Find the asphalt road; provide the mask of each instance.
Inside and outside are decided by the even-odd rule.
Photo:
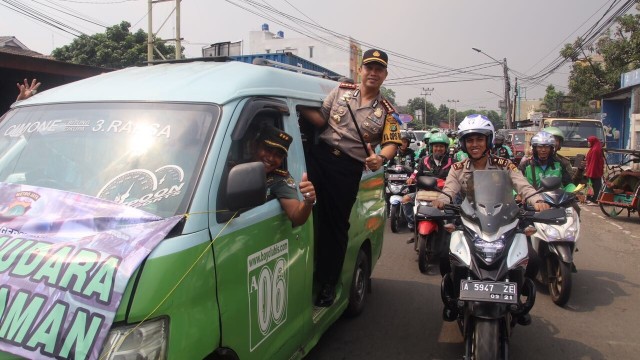
[[[531,312],[533,323],[528,326],[516,326],[511,340],[511,359],[640,359],[640,229],[640,218],[637,213],[613,219],[605,217],[597,206],[582,206],[582,226],[575,261],[578,272],[573,275],[573,291],[568,303],[563,309],[553,304],[545,287],[538,284],[537,302]],[[435,267],[433,274],[424,275],[419,272],[413,245],[406,244],[409,233],[394,234],[387,228],[382,256],[373,274],[372,289],[364,313],[356,319],[341,319],[328,330],[306,359],[316,360],[369,359],[461,359],[463,350],[462,340],[456,323],[443,322],[441,318],[440,276]]]

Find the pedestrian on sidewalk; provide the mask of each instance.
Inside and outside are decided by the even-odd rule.
[[[602,149],[602,145],[598,138],[594,136],[590,136],[587,140],[589,146],[589,150],[586,155],[586,164],[585,175],[591,183],[592,189],[592,194],[587,197],[587,205],[597,203],[598,195],[602,185],[602,179],[604,172],[604,154]]]

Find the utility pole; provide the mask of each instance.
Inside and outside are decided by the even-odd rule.
[[[431,95],[431,92],[435,89],[433,88],[421,88],[423,89],[423,93],[420,94],[424,96],[424,110],[423,117],[424,125],[423,129],[426,130],[427,128],[427,102],[426,97]]]
[[[449,128],[451,129],[455,129],[456,127],[457,106],[457,103],[460,101],[456,99],[450,99],[452,100],[447,100],[447,102],[452,103],[454,103],[454,113],[453,120],[449,119]]]
[[[513,114],[512,118],[514,122],[514,124],[515,125],[515,119],[518,118],[519,120],[519,114],[520,113],[516,114],[516,108],[519,112],[519,108],[520,107],[515,105],[517,104],[519,105],[518,98],[519,100],[519,92],[517,78],[516,76],[515,81],[514,89],[513,106]],[[518,127],[513,125],[513,129]]]
[[[504,99],[505,97],[506,115],[506,129],[512,129],[512,122],[511,105],[509,93],[510,93],[510,84],[508,71],[507,60],[506,58],[503,58],[503,63],[502,61],[504,75],[505,85],[505,94]]]

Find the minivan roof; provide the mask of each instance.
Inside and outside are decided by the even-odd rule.
[[[54,103],[120,101],[195,102],[224,104],[236,98],[250,96],[267,96],[299,98],[322,101],[330,90],[339,85],[335,81],[266,66],[248,64],[236,61],[220,62],[195,61],[186,63],[164,64],[150,66],[132,67],[91,77],[44,91],[28,99],[15,103],[12,107],[27,105]]]

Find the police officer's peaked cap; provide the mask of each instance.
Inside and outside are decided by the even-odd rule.
[[[375,62],[378,63],[386,68],[387,66],[388,61],[388,57],[386,53],[380,50],[374,49],[369,49],[363,54],[362,63],[363,65],[366,64]]]
[[[259,135],[258,133],[257,141],[262,142],[267,146],[281,150],[286,154],[288,153],[288,149],[292,141],[292,137],[285,132],[273,126],[269,125],[266,125],[261,128]]]

